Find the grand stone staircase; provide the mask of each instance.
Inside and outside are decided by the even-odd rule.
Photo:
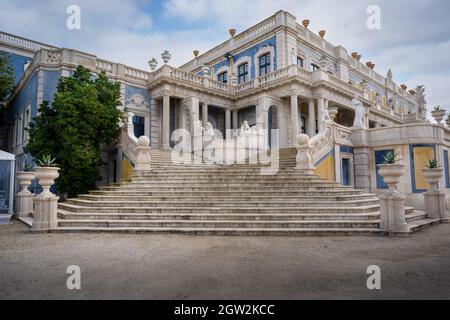
[[[314,235],[385,234],[380,228],[380,203],[378,198],[373,195],[341,186],[337,183],[326,181],[316,176],[306,176],[298,173],[295,169],[295,149],[287,149],[280,152],[280,170],[276,175],[264,176],[260,174],[261,165],[242,164],[228,167],[204,164],[179,166],[172,164],[169,152],[152,151],[152,170],[122,183],[104,187],[58,205],[58,214],[59,220],[56,232],[133,232],[174,233],[208,235]],[[411,208],[406,208],[407,219],[414,231],[433,222],[425,219],[426,215]]]

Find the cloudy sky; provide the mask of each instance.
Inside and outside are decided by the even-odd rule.
[[[391,66],[396,83],[406,83],[410,88],[423,83],[427,88],[429,108],[438,104],[450,109],[450,18],[450,0],[286,0],[240,0],[226,1],[204,0],[10,0],[0,0],[0,30],[62,47],[72,48],[95,54],[102,58],[146,69],[148,58],[155,57],[160,58],[160,54],[165,48],[173,53],[171,64],[177,66],[191,59],[193,48],[203,52],[229,38],[227,29],[232,27],[242,31],[281,9],[287,10],[296,16],[299,22],[306,18],[311,20],[310,30],[317,31],[323,29],[327,30],[326,38],[333,44],[345,46],[349,52],[358,51],[363,55],[363,61],[374,61],[378,72],[384,75]],[[66,26],[67,15],[66,10],[69,5],[78,5],[81,10],[81,30],[69,30]],[[378,5],[381,10],[381,30],[369,30],[366,25],[368,17],[366,11],[369,5]]]

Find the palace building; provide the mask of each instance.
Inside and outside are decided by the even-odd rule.
[[[450,191],[448,152],[450,145],[450,130],[443,123],[429,123],[424,88],[420,85],[410,89],[396,83],[391,70],[385,75],[380,75],[372,62],[364,63],[358,53],[327,42],[325,29],[316,34],[309,29],[309,20],[298,22],[296,17],[285,11],[279,12],[241,33],[231,28],[229,39],[205,53],[194,51],[192,60],[177,68],[170,65],[171,52],[164,52],[160,64],[155,58],[149,61],[150,70],[141,70],[72,49],[56,47],[2,32],[0,36],[0,51],[9,53],[14,67],[17,87],[4,106],[4,118],[0,132],[2,137],[0,148],[16,155],[16,167],[23,162],[28,136],[24,130],[37,114],[39,105],[44,101],[52,101],[59,78],[69,76],[78,65],[86,66],[94,73],[105,72],[111,80],[120,82],[123,113],[121,138],[115,146],[105,147],[102,190],[112,190],[110,184],[132,180],[131,184],[149,183],[150,175],[137,177],[132,173],[138,162],[136,151],[141,135],[149,138],[154,170],[171,171],[163,166],[168,153],[176,145],[172,133],[181,128],[193,133],[197,125],[206,129],[208,125],[229,140],[241,135],[243,127],[266,130],[262,133],[263,149],[271,150],[276,137],[280,149],[281,175],[286,181],[293,178],[291,187],[299,189],[308,184],[292,170],[302,168],[299,145],[306,145],[309,164],[318,180],[311,180],[311,186],[322,188],[320,183],[330,183],[335,193],[352,190],[363,198],[348,206],[354,208],[363,202],[353,217],[365,216],[372,226],[365,226],[345,215],[354,213],[351,208],[344,212],[335,198],[323,198],[323,206],[314,210],[313,205],[300,202],[295,207],[309,208],[306,214],[316,215],[314,221],[321,219],[318,215],[331,212],[335,208],[343,221],[346,217],[355,223],[336,229],[383,230],[383,199],[392,192],[382,175],[379,167],[388,153],[395,152],[404,169],[395,191],[405,197],[407,222],[415,228],[445,220],[445,208],[440,211],[427,212],[424,195],[431,187],[422,170],[426,161],[437,158],[442,165],[443,173],[439,180],[440,205]],[[84,213],[109,212],[104,208],[94,212],[81,206],[97,199],[93,194],[82,202],[70,202],[59,205],[60,217],[66,214],[69,221],[75,220]],[[273,180],[272,191],[281,201],[266,204],[264,208],[277,208],[276,203],[285,202],[291,193]],[[224,177],[234,166],[196,169],[193,165],[186,165],[186,170],[215,170],[219,182],[231,181]],[[248,181],[248,187],[260,192],[267,191],[261,178],[251,177]],[[195,205],[187,201],[170,214]],[[209,208],[205,198],[205,206],[191,212],[198,215]],[[224,211],[223,215],[245,211],[243,203],[236,211]],[[78,226],[75,222],[58,225],[67,228]],[[170,205],[155,198],[156,205],[163,207]],[[333,227],[319,225],[310,228],[320,230]],[[226,199],[239,199],[238,192]],[[239,230],[252,227],[226,226]],[[257,207],[257,198],[248,198]],[[273,129],[278,129],[277,137],[273,136]],[[180,189],[179,196],[189,193]],[[286,215],[296,213],[286,209]],[[303,225],[292,230],[308,228]],[[150,209],[142,213],[154,214]],[[204,231],[211,227],[201,225]],[[222,199],[215,195],[214,202]],[[249,216],[260,212],[255,209]],[[266,177],[269,186],[272,178]],[[347,194],[349,201],[356,201]],[[186,227],[175,225],[173,229]]]

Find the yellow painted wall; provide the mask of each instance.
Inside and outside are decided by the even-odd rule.
[[[414,157],[414,171],[416,185],[416,189],[423,190],[428,189],[429,185],[423,176],[422,171],[426,166],[426,163],[431,159],[435,159],[434,148],[432,147],[416,147],[413,149]]]
[[[128,159],[123,159],[122,162],[122,180],[126,180],[130,179],[133,173],[134,169],[132,165]]]
[[[330,155],[324,160],[316,167],[316,172],[315,170],[316,175],[320,176],[320,177],[330,181],[334,181],[335,179],[335,169],[334,156]]]

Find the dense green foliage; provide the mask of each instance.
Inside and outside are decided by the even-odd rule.
[[[2,101],[10,94],[14,87],[14,71],[10,62],[9,57],[8,55],[4,53],[0,53],[0,101]]]
[[[30,127],[30,141],[25,150],[36,158],[40,158],[44,155],[50,155],[56,158],[56,162],[61,169],[60,176],[56,181],[59,192],[71,196],[87,192],[95,187],[95,183],[100,179],[100,168],[102,164],[101,155],[101,145],[111,143],[117,135],[120,111],[116,108],[120,105],[120,83],[111,83],[103,72],[94,80],[89,70],[79,65],[72,77],[60,79],[52,106],[45,102],[40,106],[40,115],[36,117]]]

